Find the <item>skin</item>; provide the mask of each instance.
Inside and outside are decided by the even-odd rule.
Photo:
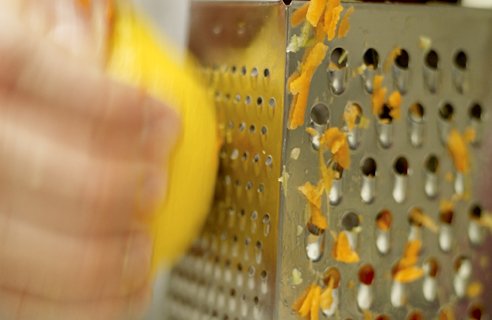
[[[171,109],[140,91],[110,79],[103,73],[101,48],[94,50],[103,34],[94,34],[87,19],[68,15],[65,21],[62,15],[49,15],[62,1],[40,0],[32,1],[0,0],[0,36],[0,319],[35,319],[44,320],[67,319],[138,319],[148,304],[150,297],[149,275],[152,247],[152,241],[145,227],[153,208],[167,188],[165,164],[179,131],[179,120]],[[66,5],[72,2],[63,0]]]

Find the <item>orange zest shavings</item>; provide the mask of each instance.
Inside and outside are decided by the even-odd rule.
[[[293,27],[295,27],[299,25],[306,20],[306,15],[308,11],[310,4],[311,3],[307,2],[299,8],[293,12],[290,22]]]
[[[348,169],[350,166],[350,151],[349,146],[347,140],[346,134],[339,129],[334,127],[335,128],[330,128],[325,131],[320,138],[320,144],[325,148],[331,152],[333,160],[338,164],[344,169]]]
[[[340,22],[338,32],[338,38],[341,38],[339,39],[346,37],[350,28],[350,24],[349,20],[354,11],[354,7],[352,5],[346,12]]]
[[[447,146],[450,153],[452,157],[455,168],[458,172],[465,173],[469,171],[470,167],[470,163],[468,150],[466,142],[464,136],[460,134],[457,129],[451,129],[451,130],[448,136]]]
[[[346,124],[349,131],[351,131],[357,126],[358,122],[360,122],[361,113],[357,105],[353,103],[350,103],[345,109],[343,116]]]
[[[372,110],[374,115],[379,116],[382,112],[386,97],[387,92],[387,88],[383,87],[383,83],[384,77],[381,75],[375,75],[373,81],[373,91],[371,99],[372,105]]]
[[[350,264],[358,263],[360,260],[359,256],[355,250],[351,246],[348,237],[347,233],[342,231],[338,235],[333,248],[333,256],[335,260],[341,262],[345,263]]]
[[[383,86],[383,82],[384,78],[382,75],[375,75],[373,82],[373,91],[371,99],[372,105],[372,110],[374,115],[379,118],[379,121],[383,123],[389,123],[396,119],[399,119],[401,115],[401,110],[402,98],[400,92],[394,90],[390,95],[386,101],[386,96],[388,91],[386,87]]]
[[[479,297],[483,292],[483,285],[479,282],[475,281],[475,282],[470,283],[467,288],[467,294],[468,298],[473,299]]]
[[[385,61],[384,66],[383,68],[385,72],[388,72],[390,70],[391,66],[395,60],[401,53],[401,48],[397,47],[396,47],[389,53]]]
[[[400,118],[400,114],[402,99],[400,92],[396,91],[393,91],[389,97],[388,100],[388,105],[390,109],[390,116],[394,119],[398,119]]]
[[[295,302],[292,306],[292,308],[300,317],[311,320],[318,320],[319,318],[320,303],[321,295],[321,287],[315,284],[311,284],[302,294]]]
[[[477,137],[477,133],[475,129],[471,127],[469,127],[465,130],[464,134],[464,138],[466,142],[467,143],[471,143],[475,141],[476,141]]]
[[[317,26],[319,21],[325,10],[327,0],[311,0],[308,8],[306,14],[306,19],[313,27]]]
[[[290,93],[294,95],[293,103],[290,110],[288,128],[290,129],[294,129],[304,124],[304,116],[307,105],[312,78],[314,73],[325,57],[328,47],[320,42],[312,48],[306,56],[304,63],[302,63],[298,76],[292,77],[289,86]]]
[[[325,310],[330,309],[334,301],[333,296],[333,290],[335,286],[335,278],[330,276],[327,287],[323,290],[323,291],[320,298],[320,306],[322,310]]]
[[[343,11],[343,7],[340,3],[340,0],[329,0],[327,4],[324,16],[324,20],[325,32],[327,36],[328,41],[332,41],[335,38],[337,26],[340,19],[341,12]]]
[[[424,270],[420,267],[416,265],[419,259],[422,244],[420,240],[412,240],[407,242],[404,252],[403,256],[398,263],[394,271],[393,277],[395,281],[402,283],[408,283],[413,282],[419,279],[424,276]]]
[[[323,188],[321,184],[312,185],[309,181],[302,186],[297,189],[304,195],[308,202],[310,211],[310,222],[314,225],[321,230],[326,230],[328,227],[328,221],[326,217],[322,214],[321,209],[321,196],[323,192]]]
[[[439,232],[439,228],[435,221],[429,216],[419,209],[413,209],[410,214],[410,219],[418,224],[422,225],[431,231],[435,233]]]

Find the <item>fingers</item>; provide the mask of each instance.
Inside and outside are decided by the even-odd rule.
[[[148,130],[162,134],[162,140],[166,139],[165,135],[178,130],[178,121],[174,112],[160,103],[144,94],[143,92],[115,82],[110,79],[96,66],[81,63],[65,51],[46,39],[39,39],[26,32],[22,32],[23,27],[18,21],[0,13],[0,90],[6,95],[22,96],[26,97],[44,106],[37,110],[38,113],[45,112],[51,115],[61,115],[65,117],[88,123],[91,129],[102,134],[109,131],[125,131],[133,136],[146,138]]]
[[[0,215],[1,236],[0,243],[0,287],[23,291],[27,293],[57,301],[83,301],[125,297],[147,285],[151,265],[152,249],[152,239],[144,232],[101,237],[76,237],[53,232],[40,228],[36,225],[23,222],[18,220],[13,216]]]
[[[167,185],[165,165],[160,166],[136,162],[126,162],[95,158],[82,152],[73,147],[64,146],[44,137],[26,131],[11,124],[4,123],[0,128],[0,205],[1,213],[13,213],[20,219],[35,221],[46,228],[80,234],[93,233],[97,234],[130,231],[138,223],[148,219],[154,207],[164,200]]]
[[[150,301],[150,288],[145,288],[130,297],[100,301],[93,301],[74,303],[63,303],[49,300],[21,292],[14,291],[6,289],[0,289],[0,319],[30,320],[64,320],[68,319],[73,320],[134,320],[141,319]]]

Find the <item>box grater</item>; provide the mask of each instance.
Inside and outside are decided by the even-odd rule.
[[[483,138],[490,116],[492,74],[489,62],[492,43],[492,12],[447,5],[423,5],[343,3],[344,7],[354,6],[348,36],[325,43],[330,48],[313,77],[303,127],[293,130],[286,129],[292,98],[288,88],[288,77],[296,71],[306,49],[292,50],[292,38],[302,34],[302,26],[291,27],[290,16],[306,2],[293,1],[289,6],[279,1],[197,1],[192,6],[190,48],[204,67],[202,73],[212,90],[224,137],[224,144],[220,154],[221,163],[214,205],[200,237],[172,273],[168,295],[168,319],[299,319],[291,305],[313,283],[326,287],[326,277],[337,277],[330,310],[319,310],[320,317],[338,319],[490,319],[492,315],[492,265],[492,240],[483,220],[487,216],[474,190],[484,162]],[[316,183],[320,175],[316,136],[306,133],[306,129],[348,128],[343,116],[347,105],[355,106],[359,112],[356,125],[347,135],[351,151],[351,168],[343,171],[323,198],[322,211],[329,220],[329,231],[323,232],[309,226],[306,200],[297,189],[307,181]],[[385,87],[402,93],[401,117],[387,123],[373,116],[371,102],[375,75],[383,75]],[[471,170],[466,177],[456,170],[445,142],[453,127],[463,132],[470,128],[476,133],[469,147]],[[419,238],[422,245],[417,264],[425,274],[410,283],[394,281],[395,266],[402,257],[406,242]],[[345,231],[360,260],[356,263],[340,263],[333,258],[334,235]],[[465,194],[448,212],[441,211],[443,200],[457,194]],[[425,213],[425,221],[415,221],[413,212]],[[391,221],[389,229],[380,228],[380,221]]]

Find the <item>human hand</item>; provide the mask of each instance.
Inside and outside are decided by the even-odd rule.
[[[110,80],[96,62],[78,57],[31,29],[12,11],[0,11],[0,319],[137,319],[149,300],[149,276],[152,242],[146,229],[152,207],[162,198],[166,185],[165,163],[177,134],[179,121],[173,111],[137,90]]]

